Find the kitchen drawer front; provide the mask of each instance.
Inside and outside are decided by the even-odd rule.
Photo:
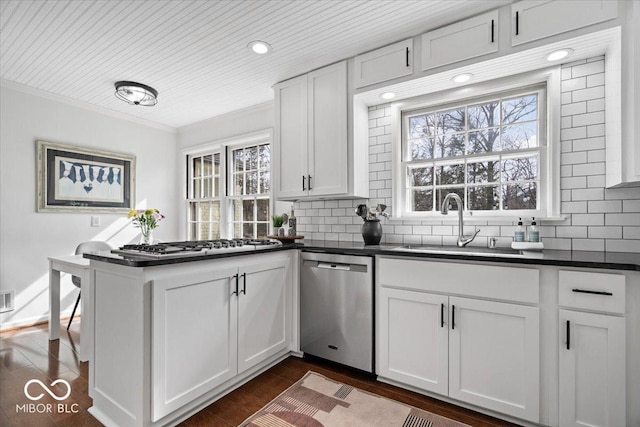
[[[624,314],[625,310],[625,276],[620,274],[600,273],[573,271],[559,270],[559,305],[565,307]]]
[[[502,266],[428,261],[386,257],[379,257],[377,271],[378,283],[382,286],[387,287],[453,294],[532,304],[539,304],[539,271],[535,268],[506,267]]]

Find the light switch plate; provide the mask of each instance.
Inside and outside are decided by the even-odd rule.
[[[100,217],[98,216],[91,216],[91,227],[100,227]]]

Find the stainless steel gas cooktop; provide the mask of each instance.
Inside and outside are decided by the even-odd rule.
[[[278,241],[263,239],[218,239],[216,240],[203,240],[172,242],[165,242],[151,245],[139,244],[128,244],[116,249],[112,249],[112,253],[134,258],[147,259],[161,259],[177,257],[194,257],[215,254],[234,252],[239,252],[254,251],[271,247],[282,244]]]

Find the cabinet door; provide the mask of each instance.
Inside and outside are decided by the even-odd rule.
[[[276,183],[277,189],[276,198],[293,198],[305,196],[307,186],[306,181],[308,173],[307,166],[307,125],[308,117],[307,94],[307,76],[305,75],[280,83],[275,87],[276,127],[274,142],[274,165],[272,169]]]
[[[347,134],[347,86],[346,82],[347,74],[346,62],[345,61],[308,73],[308,103],[309,107],[308,134],[308,162],[309,168],[307,186],[310,195],[317,196],[347,194],[348,188],[347,161],[348,157]]]
[[[452,63],[480,56],[498,51],[498,10],[475,17],[422,35],[422,69],[425,70]]]
[[[355,58],[354,66],[355,72],[355,87],[358,88],[377,83],[412,74],[413,72],[413,39],[408,39],[403,41],[360,55]]]
[[[454,297],[449,298],[451,322],[450,331],[449,386],[449,396],[456,399],[534,422],[539,421],[539,360],[540,356],[539,341],[539,308],[502,303]]]
[[[235,376],[237,372],[237,302],[232,293],[235,288],[235,281],[231,279],[238,269],[231,268],[152,281],[152,354],[152,421],[156,421]]]
[[[278,353],[289,348],[291,334],[290,329],[291,309],[290,305],[291,295],[291,285],[288,279],[287,269],[289,265],[289,257],[278,260],[240,267],[240,276],[238,304],[238,369],[240,373]]]
[[[512,46],[518,45],[591,25],[617,17],[617,1],[601,0],[584,1],[580,0],[564,0],[560,1],[548,0],[526,0],[515,3],[511,6],[512,22]]]
[[[423,389],[446,395],[448,391],[448,341],[447,296],[387,288],[382,287],[379,294],[377,374],[381,376]]]
[[[560,348],[559,363],[560,387],[559,391],[560,401],[560,425],[564,427],[575,426],[626,426],[625,383],[625,322],[623,318],[613,316],[560,310]]]

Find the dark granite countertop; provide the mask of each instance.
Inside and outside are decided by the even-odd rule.
[[[93,260],[132,267],[148,267],[189,262],[205,261],[223,258],[244,256],[293,249],[299,249],[304,251],[366,256],[384,255],[436,259],[461,260],[516,264],[542,265],[640,271],[640,253],[630,253],[546,250],[536,253],[526,252],[522,255],[517,257],[497,254],[488,255],[450,252],[445,253],[407,252],[396,250],[401,244],[366,246],[362,243],[315,240],[305,240],[299,243],[272,247],[258,251],[236,252],[188,257],[180,257],[157,259],[148,259],[132,258],[108,252],[88,253],[84,257]]]
[[[386,255],[422,258],[477,261],[520,264],[546,265],[607,269],[640,271],[640,253],[632,253],[581,251],[547,250],[540,252],[526,252],[522,255],[517,257],[495,254],[490,256],[479,254],[472,255],[464,253],[439,253],[407,252],[396,250],[402,244],[393,244],[370,246],[366,246],[362,243],[310,240],[306,240],[296,245],[301,249],[306,251],[358,255]]]

